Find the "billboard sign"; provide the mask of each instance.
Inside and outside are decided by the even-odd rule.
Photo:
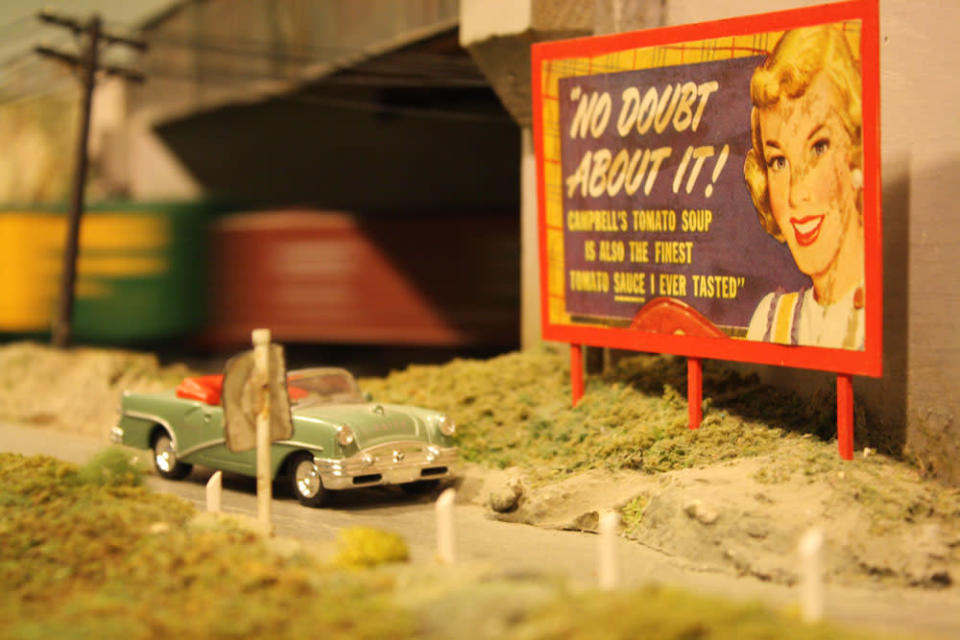
[[[881,375],[881,259],[877,11],[875,0],[842,3],[728,20],[534,45],[532,50],[535,140],[538,171],[543,337],[573,343],[830,370],[844,374]]]

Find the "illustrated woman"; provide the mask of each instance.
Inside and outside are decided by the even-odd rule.
[[[762,226],[772,237],[787,244],[799,270],[810,277],[812,286],[797,292],[767,294],[753,313],[746,339],[847,349],[863,349],[864,339],[863,287],[864,275],[864,236],[862,216],[861,85],[860,71],[843,34],[834,25],[791,30],[784,35],[764,64],[755,71],[751,83],[751,113],[752,147],[745,160],[744,175]]]

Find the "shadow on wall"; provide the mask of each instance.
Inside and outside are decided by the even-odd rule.
[[[908,315],[910,248],[910,170],[908,156],[886,157],[882,168],[883,184],[882,193],[883,221],[883,336],[884,348],[883,377],[879,379],[863,378],[855,379],[855,393],[868,409],[870,428],[869,442],[876,443],[882,450],[897,454],[903,453],[907,440],[908,367],[909,329]]]
[[[878,379],[863,377],[854,377],[855,403],[865,414],[865,424],[858,424],[854,444],[857,449],[869,446],[894,455],[903,455],[907,441],[907,410],[908,318],[910,242],[909,216],[910,206],[910,178],[908,157],[885,158],[883,169],[882,207],[883,211],[883,342],[884,346],[883,377]],[[831,404],[831,414],[836,418],[836,375],[831,373],[764,366],[746,365],[744,369],[757,372],[764,381],[776,386],[795,390],[805,397],[818,397]]]
[[[931,157],[926,148],[910,158],[910,216],[904,215],[903,227],[910,226],[912,252],[909,256],[909,273],[902,274],[902,278],[909,281],[905,306],[909,307],[909,324],[902,337],[910,351],[902,371],[889,368],[890,374],[906,378],[906,449],[923,468],[943,480],[960,487],[960,390],[957,381],[960,376],[960,281],[958,277],[957,259],[960,252],[960,223],[955,213],[960,196],[960,183],[956,178],[960,171],[960,160],[954,147],[946,153],[940,148],[941,157],[949,153],[949,160],[937,163],[923,162]],[[887,265],[898,264],[888,260]]]
[[[401,210],[516,210],[519,200],[520,131],[497,103],[480,113],[443,116],[410,115],[372,110],[346,109],[290,100],[230,107],[159,127],[158,134],[207,192],[271,206],[309,204],[328,209],[392,211]]]

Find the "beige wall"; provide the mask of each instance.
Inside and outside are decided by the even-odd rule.
[[[532,27],[532,0],[460,0],[460,40],[463,46],[496,37],[521,34]]]

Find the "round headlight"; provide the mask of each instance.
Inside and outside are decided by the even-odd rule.
[[[337,428],[336,439],[339,444],[344,447],[348,446],[354,442],[354,434],[348,426],[344,425]]]
[[[453,436],[456,431],[455,422],[447,416],[443,416],[440,421],[438,426],[441,433],[447,436]]]

